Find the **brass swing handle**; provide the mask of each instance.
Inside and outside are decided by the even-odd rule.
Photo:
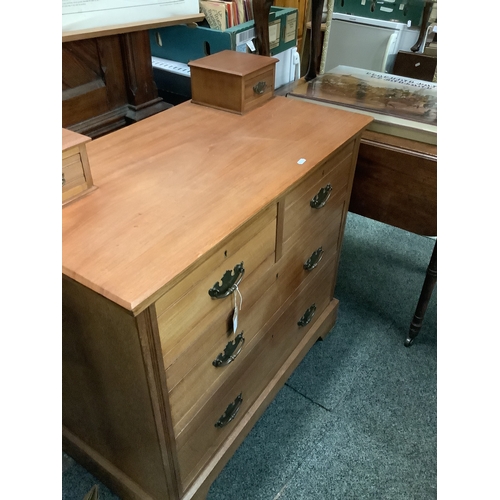
[[[225,366],[232,362],[238,355],[241,351],[245,342],[243,335],[243,331],[235,337],[234,341],[228,343],[225,348],[223,353],[220,353],[217,357],[212,363],[215,367]]]
[[[302,317],[297,323],[299,327],[301,327],[305,326],[310,323],[316,311],[316,305],[314,304],[308,308]]]
[[[267,87],[267,85],[266,81],[259,81],[258,83],[253,86],[253,90],[256,94],[260,94],[259,95],[264,93]]]
[[[327,202],[332,192],[332,188],[331,184],[327,184],[325,187],[321,188],[319,192],[310,200],[310,206],[315,209],[319,209],[323,207]]]
[[[321,246],[317,250],[312,253],[308,260],[304,263],[303,268],[308,271],[312,270],[318,265],[322,258],[324,253],[324,252]]]
[[[240,393],[233,402],[229,404],[225,412],[221,416],[215,424],[215,427],[221,428],[225,426],[235,418],[240,408],[241,404],[243,400],[242,397],[242,393]]]
[[[233,293],[236,288],[241,281],[245,270],[243,266],[243,262],[235,266],[233,271],[227,270],[223,276],[220,283],[218,282],[214,284],[212,288],[210,288],[208,292],[212,299],[219,299],[224,298],[228,296]]]

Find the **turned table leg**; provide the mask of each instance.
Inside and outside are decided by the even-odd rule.
[[[407,347],[411,346],[414,340],[420,331],[425,313],[437,280],[437,239],[436,241],[430,261],[428,266],[426,275],[417,306],[410,327],[409,332],[404,344]]]

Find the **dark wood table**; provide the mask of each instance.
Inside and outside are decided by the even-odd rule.
[[[362,136],[349,210],[355,213],[420,235],[437,236],[437,146],[367,130]]]
[[[354,213],[424,236],[437,236],[437,145],[372,130],[370,125],[362,136],[349,210]],[[279,88],[275,93],[283,95],[297,94],[300,88],[311,84],[302,79]]]
[[[349,211],[423,236],[437,236],[437,146],[430,143],[371,130],[369,126],[362,135],[352,190]],[[407,347],[411,346],[420,331],[426,310],[437,281],[437,240],[436,240],[420,295],[416,301],[416,308],[404,344]],[[298,88],[311,85],[302,79],[280,88],[277,93],[284,95],[292,94]]]

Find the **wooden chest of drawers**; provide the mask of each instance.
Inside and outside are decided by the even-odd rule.
[[[361,133],[371,120],[364,116],[278,97],[242,116],[190,103],[186,103],[96,140],[87,146],[98,191],[65,207],[63,214],[63,439],[65,449],[125,499],[203,499],[214,479],[313,343],[329,332],[335,321],[338,303],[333,297],[339,254]]]

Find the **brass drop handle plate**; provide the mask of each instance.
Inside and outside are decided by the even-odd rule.
[[[314,303],[313,305],[309,307],[301,318],[297,323],[299,327],[303,327],[310,323],[316,311],[316,306]]]
[[[214,361],[212,362],[213,366],[218,367],[225,366],[231,363],[238,355],[241,351],[245,342],[243,335],[243,331],[235,337],[234,341],[228,343],[225,348],[223,353],[220,353]]]
[[[323,207],[327,202],[332,192],[332,188],[331,184],[327,184],[325,187],[321,188],[319,192],[310,200],[310,206],[315,209],[319,209]]]
[[[225,412],[221,416],[215,424],[215,427],[221,428],[225,426],[235,418],[238,412],[243,401],[242,397],[242,393],[240,393],[233,402],[229,404]]]
[[[267,87],[267,83],[264,81],[259,81],[258,83],[253,86],[253,90],[256,94],[260,94],[259,95],[264,93]]]
[[[322,247],[320,247],[315,251],[314,251],[305,263],[304,262],[303,268],[308,271],[312,270],[318,265],[322,258],[324,253]]]
[[[227,270],[223,276],[220,282],[215,283],[212,288],[210,288],[208,292],[212,299],[221,299],[226,297],[232,294],[241,281],[245,270],[242,262],[234,267],[233,271]]]

